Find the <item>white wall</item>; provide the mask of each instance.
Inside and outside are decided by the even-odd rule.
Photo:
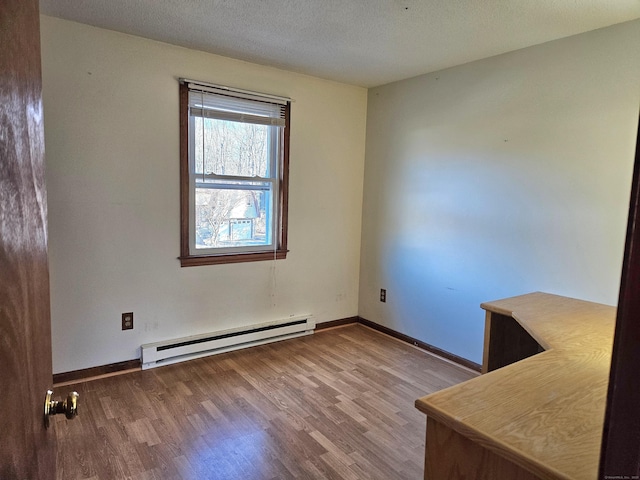
[[[538,290],[616,305],[621,268],[640,98],[640,21],[633,21],[369,90],[368,105],[359,315],[476,362],[481,363],[483,316],[479,303]],[[387,288],[387,303],[378,302],[379,288]]]
[[[366,90],[47,17],[42,17],[42,49],[48,195],[54,374],[136,358],[143,343],[267,321],[298,314],[313,313],[319,322],[357,315],[366,102]],[[290,169],[289,256],[283,261],[182,268],[179,264],[179,201],[178,76],[286,96],[293,98]],[[121,332],[121,312],[134,311],[135,329]]]

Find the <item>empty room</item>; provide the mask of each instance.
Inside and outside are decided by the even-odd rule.
[[[640,237],[635,228],[640,192],[637,140],[640,99],[640,4],[637,0],[459,1],[247,1],[5,0],[0,7],[0,152],[0,382],[9,406],[1,422],[0,480],[217,479],[575,479],[640,478],[640,388],[635,380],[640,363]]]

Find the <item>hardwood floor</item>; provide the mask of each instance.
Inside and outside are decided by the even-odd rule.
[[[476,374],[360,325],[350,325],[318,332],[313,335],[144,371],[58,388],[58,394],[75,389],[80,393],[79,416],[71,422],[53,416],[58,445],[57,478],[61,480],[84,479],[316,479],[421,479],[423,474],[425,416],[414,408],[414,401],[421,396],[471,378]]]

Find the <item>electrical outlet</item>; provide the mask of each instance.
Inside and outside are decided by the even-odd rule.
[[[380,301],[384,303],[386,302],[386,289],[381,289],[380,292]]]
[[[134,329],[133,328],[133,312],[130,312],[126,313],[122,313],[122,330]]]

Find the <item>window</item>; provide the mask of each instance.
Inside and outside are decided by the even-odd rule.
[[[190,266],[287,258],[287,238],[288,164],[290,102],[284,98],[237,90],[181,79],[180,93],[181,261],[182,266]]]

